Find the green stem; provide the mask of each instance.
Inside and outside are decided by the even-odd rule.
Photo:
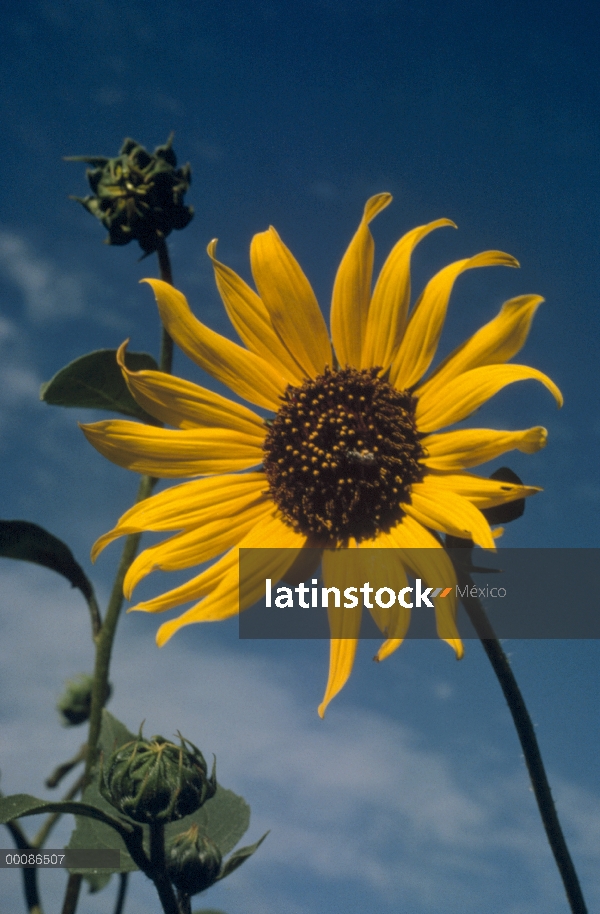
[[[155,821],[150,824],[150,850],[151,876],[160,899],[165,914],[179,914],[179,907],[170,881],[166,873],[165,864],[165,830],[163,822]]]
[[[160,370],[170,374],[172,370],[173,352],[173,341],[163,325],[162,329],[159,366],[160,364]],[[161,236],[157,248],[157,253],[162,280],[173,285],[172,271],[167,247],[165,239]]]
[[[57,812],[49,815],[48,816],[33,839],[31,843],[34,848],[39,848],[43,847],[51,830],[62,815],[63,814]],[[74,799],[83,788],[84,780],[84,775],[81,775],[77,780],[62,798],[63,801],[68,801]]]
[[[95,641],[99,634],[102,626],[102,621],[97,601],[94,593],[92,590],[87,600],[90,613],[92,629],[92,634]]]
[[[136,555],[142,534],[132,534],[126,538],[110,597],[104,621],[95,639],[96,653],[86,760],[84,788],[89,781],[97,758],[97,747],[101,728],[102,712],[106,698],[112,647],[123,602],[123,582],[126,574]],[[75,914],[81,885],[81,875],[71,874],[68,881],[62,914]],[[159,365],[161,371],[170,373],[173,353],[173,342],[163,326],[161,332],[160,360]],[[168,251],[165,240],[161,239],[157,249],[161,280],[172,284],[172,273]],[[139,484],[136,502],[149,497],[157,480],[144,474]]]
[[[461,595],[461,600],[488,657],[502,689],[515,725],[546,834],[560,874],[571,910],[575,914],[587,914],[587,910],[575,868],[570,855],[557,813],[532,722],[523,697],[507,658],[478,598]],[[473,583],[470,575],[457,566],[457,575],[461,592],[469,594]]]
[[[75,767],[86,758],[87,745],[83,744],[75,755],[66,762],[58,766],[46,780],[45,785],[49,789],[57,787],[61,780]]]
[[[177,892],[177,899],[179,907],[179,914],[192,914],[191,909],[191,897],[185,893]]]
[[[69,877],[62,910],[61,914],[72,914],[76,909],[79,897],[80,890],[83,878],[81,874],[72,873]]]
[[[119,873],[119,889],[114,910],[114,914],[122,914],[124,906],[129,874],[128,872]]]
[[[28,914],[42,914],[41,899],[40,901],[37,878],[37,867],[24,867],[21,869],[23,882],[23,888]],[[17,821],[10,821],[5,823],[12,836],[17,848],[23,850],[27,850],[32,849],[32,845],[27,838]]]

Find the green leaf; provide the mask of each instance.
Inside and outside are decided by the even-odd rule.
[[[216,844],[223,855],[231,851],[248,829],[250,818],[250,808],[243,798],[219,785],[213,798],[193,814],[175,822],[169,823],[165,829],[165,838],[167,842],[196,823],[201,831]],[[68,848],[95,848],[118,849],[121,853],[121,866],[116,872],[130,872],[138,869],[119,834],[100,820],[77,816],[76,825],[69,842]],[[105,708],[103,715],[99,746],[106,757],[117,748],[136,737]],[[83,801],[107,815],[114,815],[115,810],[101,795],[99,789],[99,766],[97,766],[93,780],[84,791]],[[149,854],[149,828],[142,825],[144,850]],[[71,871],[87,875],[88,870],[78,869]]]
[[[129,391],[116,360],[116,349],[107,349],[92,352],[78,358],[63,368],[48,382],[42,385],[40,391],[40,399],[51,405],[97,409],[114,411],[155,424],[156,420],[147,414],[135,401]],[[156,361],[151,354],[129,352],[125,353],[125,364],[132,370],[159,370]]]
[[[123,745],[136,739],[136,735],[131,733],[121,722],[105,709],[103,709],[100,735],[98,743],[99,750],[107,757],[116,749]]]
[[[9,521],[0,521],[0,556],[33,562],[60,573],[75,587],[79,589],[88,601],[92,595],[92,587],[87,577],[69,549],[63,542],[38,525],[25,521],[11,520]]]
[[[76,816],[76,826],[72,833],[67,848],[72,849],[111,849],[120,851],[120,867],[110,870],[102,870],[106,873],[121,872],[132,872],[138,869],[126,848],[125,844],[120,836],[116,831],[100,821],[82,816]],[[95,782],[86,788],[83,796],[83,800],[109,815],[115,812],[114,808],[101,796]],[[70,872],[83,874],[85,876],[93,875],[94,870],[82,869],[71,869]],[[147,854],[149,853],[149,830],[144,829],[144,847]]]
[[[228,860],[224,862],[220,875],[218,876],[218,880],[225,878],[229,875],[245,862],[251,856],[252,856],[265,839],[270,832],[266,832],[255,844],[241,848],[233,854]]]
[[[90,817],[106,823],[105,827],[130,828],[127,823],[122,823],[111,813],[105,812],[97,806],[85,802],[65,801],[50,802],[25,794],[18,794],[0,798],[0,825],[11,820],[32,815],[56,812],[63,814],[74,814],[80,816]]]
[[[243,798],[219,785],[214,797],[196,812],[178,822],[171,823],[165,828],[168,838],[172,838],[177,834],[190,828],[192,824],[197,823],[200,831],[208,837],[216,844],[223,855],[229,852],[238,842],[248,829],[250,821],[250,808]]]

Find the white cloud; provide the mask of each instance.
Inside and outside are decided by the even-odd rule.
[[[38,254],[22,236],[14,232],[3,230],[0,234],[0,270],[6,278],[18,288],[23,298],[29,317],[34,320],[45,320],[57,318],[72,317],[81,313],[84,307],[84,290],[81,278],[71,273],[61,271],[46,258]]]
[[[322,722],[316,716],[303,658],[283,663],[244,652],[239,644],[217,643],[212,635],[201,649],[180,638],[157,651],[152,636],[156,620],[137,614],[123,617],[114,652],[112,680],[117,688],[110,709],[133,730],[146,718],[145,732],[170,735],[178,728],[208,755],[215,752],[220,780],[252,803],[253,817],[247,840],[252,842],[270,827],[271,835],[251,862],[202,901],[205,905],[257,914],[270,910],[307,914],[328,910],[393,912],[400,906],[417,914],[479,914],[483,906],[516,914],[562,914],[565,904],[523,767],[498,769],[461,752],[455,755],[432,749],[420,734],[384,714],[375,714],[347,704]],[[0,571],[1,690],[0,764],[5,792],[49,793],[38,786],[51,768],[78,748],[84,731],[60,731],[53,706],[65,678],[90,667],[92,655],[86,609],[79,594],[51,572],[3,560]],[[560,813],[588,887],[596,882],[598,838],[600,834],[600,798],[574,784],[554,782]],[[139,876],[131,887],[128,911],[156,910],[151,885]],[[19,887],[0,889],[0,898],[14,911]],[[106,899],[85,899],[90,914],[109,909]],[[60,887],[46,901],[47,910],[59,909]],[[70,830],[66,822],[61,833],[65,839]]]

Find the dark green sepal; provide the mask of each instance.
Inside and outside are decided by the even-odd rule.
[[[253,855],[266,838],[270,831],[267,831],[258,841],[251,845],[241,848],[233,853],[223,864],[218,880],[222,880],[228,876],[244,863],[247,859]]]
[[[189,163],[177,169],[177,160],[172,147],[173,133],[165,145],[159,146],[151,153],[130,137],[125,140],[118,156],[112,158],[97,156],[82,156],[66,157],[67,161],[84,162],[92,167],[85,172],[93,195],[73,198],[104,224],[108,232],[107,244],[122,245],[136,239],[146,254],[153,253],[172,230],[186,228],[193,216],[193,208],[184,204],[184,196],[191,184],[191,169]]]
[[[216,760],[209,777],[206,761],[198,748],[180,735],[180,745],[176,744],[158,735],[145,740],[140,729],[138,736],[115,750],[101,767],[100,790],[104,798],[123,814],[140,823],[167,822],[177,821],[197,811],[205,802],[213,797],[216,791]]]

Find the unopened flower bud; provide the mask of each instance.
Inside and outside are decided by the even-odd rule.
[[[82,161],[92,166],[85,172],[93,194],[84,198],[74,197],[109,230],[107,244],[122,245],[136,239],[146,254],[153,253],[161,239],[167,237],[173,229],[183,229],[193,218],[193,209],[183,203],[183,198],[191,183],[191,171],[189,163],[177,169],[177,161],[172,146],[172,133],[165,145],[156,148],[152,154],[132,139],[125,140],[118,156],[112,158],[83,156],[67,157],[67,161]]]
[[[102,767],[100,781],[102,795],[121,812],[138,822],[146,823],[160,821],[164,823],[177,820],[193,813],[214,795],[217,786],[214,762],[210,778],[205,760],[201,752],[190,742],[181,737],[179,746],[157,735],[145,740],[140,729],[138,738],[117,748]]]
[[[65,691],[58,701],[57,708],[62,717],[65,726],[76,726],[88,720],[90,715],[93,683],[93,676],[83,673],[67,681]],[[111,685],[107,683],[107,691],[105,702],[109,700],[112,690]]]
[[[220,850],[212,840],[200,833],[197,825],[193,824],[190,829],[176,836],[167,848],[167,874],[174,885],[183,895],[192,896],[210,887],[217,879],[221,870],[222,858]]]

